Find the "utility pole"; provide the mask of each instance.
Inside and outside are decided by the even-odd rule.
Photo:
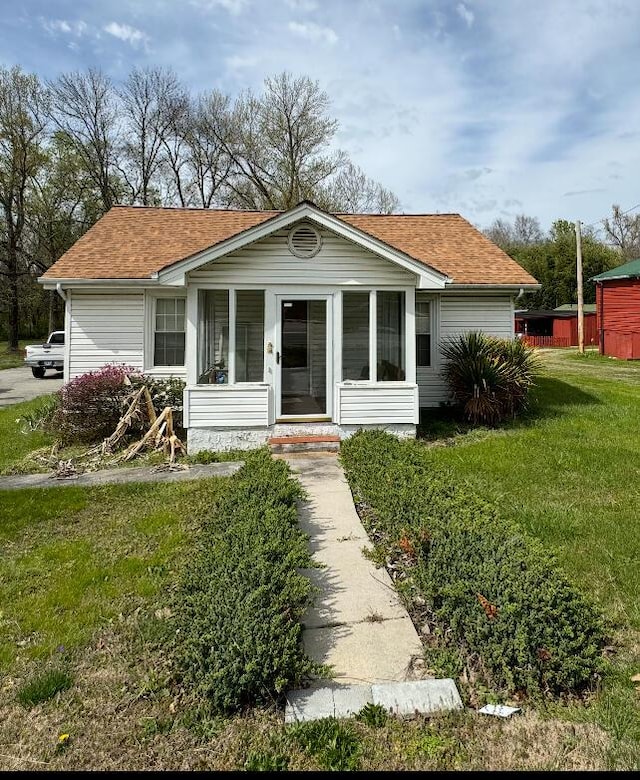
[[[584,354],[584,310],[583,287],[582,251],[581,242],[581,223],[578,219],[575,224],[576,240],[576,261],[577,283],[577,321],[578,349],[580,354]]]

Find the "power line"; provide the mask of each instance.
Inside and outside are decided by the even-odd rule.
[[[607,216],[596,220],[593,222],[583,226],[587,228],[591,227],[602,222],[610,216],[608,214]],[[640,203],[639,203],[621,213],[620,216],[624,216],[634,210],[640,208]]]

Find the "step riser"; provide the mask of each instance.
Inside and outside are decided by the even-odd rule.
[[[303,443],[279,444],[270,444],[270,452],[279,454],[283,453],[300,452],[338,452],[340,448],[340,442],[307,442]]]

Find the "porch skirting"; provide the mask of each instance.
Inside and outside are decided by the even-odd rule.
[[[239,428],[190,427],[187,431],[187,449],[190,454],[206,451],[250,450],[267,444],[272,436],[335,435],[343,439],[348,438],[360,430],[383,430],[400,438],[416,438],[416,425],[409,423],[377,423],[353,425],[339,425],[331,423],[285,424],[281,423],[270,426],[251,428]]]

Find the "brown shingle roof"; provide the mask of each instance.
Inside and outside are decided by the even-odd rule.
[[[44,275],[43,279],[143,279],[176,262],[215,245],[239,233],[278,215],[275,211],[242,211],[118,206],[111,209],[60,258]],[[338,218],[448,276],[457,284],[532,284],[536,281],[513,260],[459,215],[371,215],[339,214]]]

